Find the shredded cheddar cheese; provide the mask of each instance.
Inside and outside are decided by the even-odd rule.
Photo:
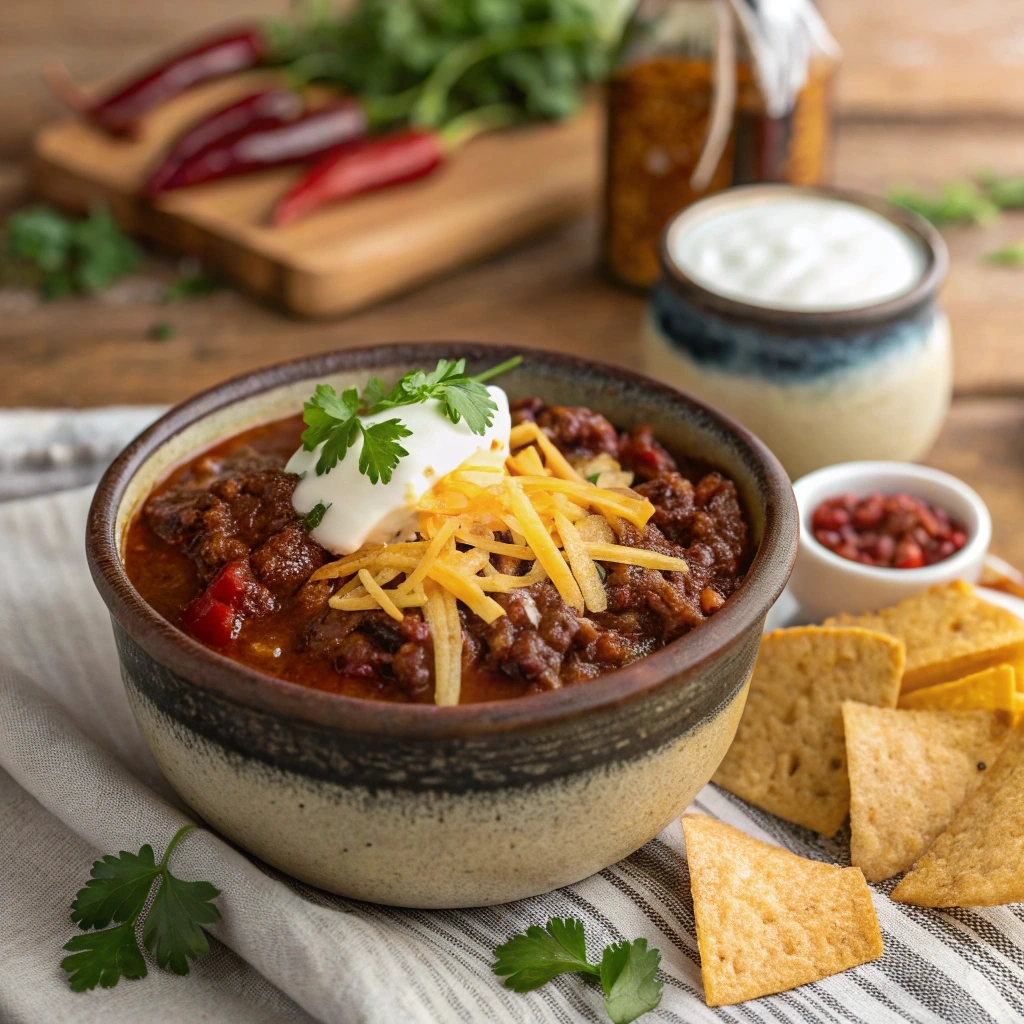
[[[363,549],[319,569],[311,579],[347,579],[329,600],[330,607],[351,611],[380,609],[400,622],[405,608],[420,608],[432,634],[436,704],[458,704],[461,687],[462,631],[458,602],[489,625],[505,614],[503,606],[490,595],[510,592],[549,579],[567,604],[579,613],[606,611],[609,602],[597,561],[633,565],[661,571],[688,572],[684,559],[616,543],[616,528],[622,530],[622,520],[642,530],[655,511],[650,502],[629,488],[633,478],[608,456],[593,461],[597,484],[579,474],[534,422],[516,425],[510,433],[510,452],[504,467],[468,462],[440,479],[416,505],[419,539]],[[532,564],[523,576],[503,572],[491,562],[496,554]]]

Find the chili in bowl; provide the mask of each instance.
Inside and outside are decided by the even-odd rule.
[[[537,351],[454,344],[379,346],[296,361],[236,379],[177,407],[131,445],[104,476],[91,511],[87,543],[92,574],[111,612],[129,703],[160,767],[183,799],[228,838],[297,878],[357,898],[406,906],[449,907],[503,902],[559,887],[611,864],[642,845],[684,808],[717,767],[736,729],[765,614],[785,585],[796,550],[796,506],[784,470],[761,443],[729,420],[671,388],[618,369]],[[465,384],[512,360],[517,364],[483,387]]]
[[[959,579],[974,583],[979,578],[991,538],[991,519],[985,503],[973,489],[954,476],[925,466],[895,462],[850,462],[822,468],[797,480],[793,487],[800,512],[801,540],[789,591],[799,604],[802,616],[814,622],[843,611],[855,613],[889,605],[933,585]]]

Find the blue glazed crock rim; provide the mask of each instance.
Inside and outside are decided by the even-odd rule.
[[[826,186],[793,185],[777,183],[736,186],[701,199],[674,215],[663,230],[659,247],[659,259],[662,280],[687,302],[739,322],[755,326],[768,324],[800,331],[805,337],[808,329],[827,329],[831,331],[857,331],[906,318],[931,303],[946,276],[949,261],[947,247],[940,233],[924,218],[881,197],[860,191]],[[770,308],[736,300],[711,291],[689,277],[670,256],[668,241],[671,233],[686,221],[703,219],[714,206],[726,208],[762,196],[776,198],[784,194],[814,196],[838,200],[864,207],[882,216],[914,237],[924,249],[927,261],[925,270],[920,279],[910,290],[889,300],[860,308],[831,311],[805,311]]]

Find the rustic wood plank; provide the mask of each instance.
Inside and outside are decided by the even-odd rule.
[[[977,490],[990,509],[994,526],[992,551],[1017,567],[1024,568],[1024,531],[1020,530],[1021,510],[1024,505],[1024,399],[961,399],[956,401],[942,433],[927,463],[960,477]]]

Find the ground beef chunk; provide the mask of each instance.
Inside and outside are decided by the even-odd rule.
[[[295,593],[324,562],[326,558],[325,550],[310,537],[304,526],[296,521],[273,535],[251,555],[251,564],[260,582],[280,597],[288,597]]]
[[[228,562],[242,559],[297,519],[291,498],[298,478],[280,469],[266,466],[264,460],[242,458],[219,464],[222,474],[212,475],[205,472],[214,468],[202,465],[177,486],[150,499],[144,513],[148,524],[159,537],[182,548],[195,562],[202,582],[208,581],[220,567]]]
[[[674,459],[655,439],[651,428],[646,425],[640,425],[621,435],[617,454],[618,460],[624,469],[631,470],[639,481],[651,480],[664,473],[676,472],[678,467]]]
[[[562,406],[549,406],[535,399],[527,399],[513,404],[513,422],[535,421],[565,455],[574,459],[589,459],[603,452],[617,458],[619,443],[617,431],[604,416],[584,407]]]

